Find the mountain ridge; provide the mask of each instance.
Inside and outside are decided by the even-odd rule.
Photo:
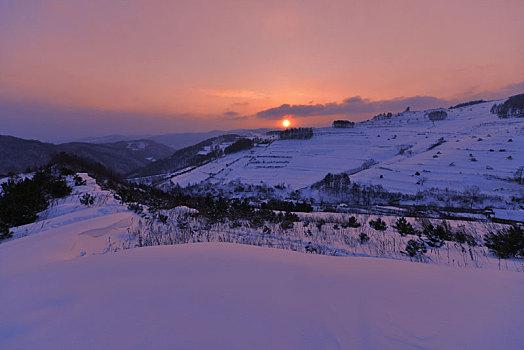
[[[0,174],[19,173],[29,168],[37,168],[45,165],[51,161],[53,155],[63,152],[83,157],[96,162],[121,174],[125,174],[135,169],[142,167],[155,160],[167,157],[175,151],[171,148],[151,140],[135,140],[101,144],[94,144],[77,142],[58,144],[48,143],[35,140],[28,140],[6,135],[0,135]]]

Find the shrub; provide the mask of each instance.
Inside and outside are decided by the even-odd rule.
[[[496,256],[503,259],[510,258],[524,258],[524,232],[522,228],[516,225],[515,225],[507,229],[499,230],[495,233],[491,232],[487,234],[484,240],[487,248]]]
[[[386,224],[381,218],[377,218],[376,220],[371,220],[369,223],[370,226],[376,230],[380,231],[384,231],[387,229],[387,225]]]
[[[82,186],[86,185],[86,180],[82,179],[80,176],[76,175],[74,177],[74,183],[75,181],[74,185],[77,186]]]
[[[89,193],[85,193],[80,199],[80,203],[86,206],[89,206],[94,204],[94,196],[90,195]]]
[[[460,244],[466,243],[470,246],[474,247],[478,244],[476,239],[472,235],[467,233],[462,230],[457,230],[453,235],[452,240]]]
[[[300,217],[297,214],[289,212],[286,212],[284,216],[284,220],[293,222],[297,222],[300,221]]]
[[[134,203],[130,203],[128,206],[128,210],[130,210],[136,213],[137,214],[141,214],[143,212],[143,208],[140,204]]]
[[[427,148],[427,151],[429,151],[445,143],[447,141],[443,138],[445,137],[442,137],[438,139],[436,143],[432,144],[431,146]]]
[[[12,237],[13,236],[12,232],[10,232],[9,228],[7,225],[0,222],[0,240],[8,239]]]
[[[284,221],[280,224],[280,227],[284,230],[292,229],[294,225],[292,221],[286,221],[288,220]]]
[[[312,242],[308,242],[305,247],[306,252],[312,253],[315,252],[313,253],[318,253],[318,249],[312,245]]]
[[[412,258],[415,257],[421,258],[427,251],[426,245],[425,245],[424,241],[412,239],[408,241],[404,252],[401,252],[406,255],[407,255]]]
[[[353,217],[350,217],[346,223],[341,224],[342,227],[345,228],[351,227],[352,228],[357,228],[361,226],[362,225],[358,222],[357,221],[356,217],[352,216]]]
[[[369,241],[370,239],[368,235],[366,233],[362,232],[359,235],[360,244],[363,244]]]
[[[168,216],[162,214],[158,214],[157,217],[157,221],[158,221],[163,224],[167,224],[168,220]]]
[[[429,231],[425,234],[427,238],[425,241],[428,246],[432,248],[439,248],[443,246],[445,241],[444,240],[437,232],[438,231]]]
[[[445,241],[449,241],[454,239],[454,235],[449,225],[445,221],[435,227],[429,220],[422,220],[422,234],[426,236],[426,240],[425,241],[428,246],[434,248],[441,248]]]
[[[399,233],[402,236],[412,235],[416,234],[416,231],[410,223],[403,217],[399,218],[398,218],[396,222],[393,226]]]
[[[240,222],[236,220],[232,222],[231,222],[229,226],[229,228],[233,229],[236,228],[240,227],[242,226]]]

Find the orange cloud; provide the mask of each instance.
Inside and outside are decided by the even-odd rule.
[[[265,94],[258,92],[250,90],[222,89],[224,90],[206,89],[201,90],[206,94],[212,96],[228,98],[241,98],[260,99],[268,97]]]

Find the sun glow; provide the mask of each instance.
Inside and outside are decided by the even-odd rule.
[[[291,124],[290,120],[286,119],[282,121],[282,126],[285,128],[289,127]]]

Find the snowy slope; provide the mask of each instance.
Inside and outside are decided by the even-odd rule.
[[[203,243],[119,250],[120,243],[128,239],[144,220],[116,201],[111,193],[103,190],[87,174],[81,174],[87,185],[75,187],[72,195],[57,202],[41,215],[41,221],[13,229],[14,238],[0,244],[0,299],[2,303],[0,322],[0,349],[141,349],[145,348],[164,349],[323,349],[488,348],[518,349],[524,340],[522,313],[524,306],[524,274],[493,269],[462,269],[394,260],[365,257],[331,257],[243,245],[219,243]],[[96,197],[93,206],[80,205],[79,198],[87,193]],[[371,254],[374,234],[369,232],[372,237],[367,254]]]
[[[508,181],[520,167],[524,166],[524,120],[520,118],[500,119],[489,111],[495,101],[456,109],[447,110],[447,120],[432,122],[425,115],[426,111],[405,112],[385,120],[372,120],[356,124],[356,128],[348,129],[322,128],[314,130],[314,137],[309,140],[278,140],[268,145],[261,145],[250,150],[229,155],[187,172],[181,172],[170,180],[183,186],[200,182],[225,183],[238,179],[245,183],[256,184],[262,182],[272,185],[284,183],[295,189],[302,188],[322,179],[329,172],[334,173],[347,172],[353,181],[383,185],[387,190],[413,194],[418,191],[433,188],[449,189],[462,191],[472,186],[478,186],[484,194],[500,196],[507,199],[513,196],[524,196],[522,185]],[[446,142],[428,151],[442,137]],[[362,169],[365,163],[376,163],[368,169]]]
[[[406,349],[410,348],[439,349],[520,349],[524,340],[522,313],[524,306],[524,277],[517,273],[482,270],[451,269],[437,266],[367,258],[341,258],[302,254],[286,251],[229,244],[196,244],[133,249],[113,254],[86,257],[53,263],[17,273],[0,272],[2,309],[0,321],[0,348],[7,349],[94,349],[327,349]]]
[[[67,260],[84,255],[101,254],[105,252],[112,241],[118,241],[140,218],[118,202],[109,191],[103,191],[97,183],[86,174],[79,174],[86,181],[86,185],[75,187],[71,195],[52,204],[47,210],[40,214],[41,220],[34,223],[12,228],[14,238],[0,245],[0,268],[1,272],[16,271],[32,268],[47,263],[63,260]],[[81,205],[79,199],[86,193],[95,197],[94,205],[90,206]]]

